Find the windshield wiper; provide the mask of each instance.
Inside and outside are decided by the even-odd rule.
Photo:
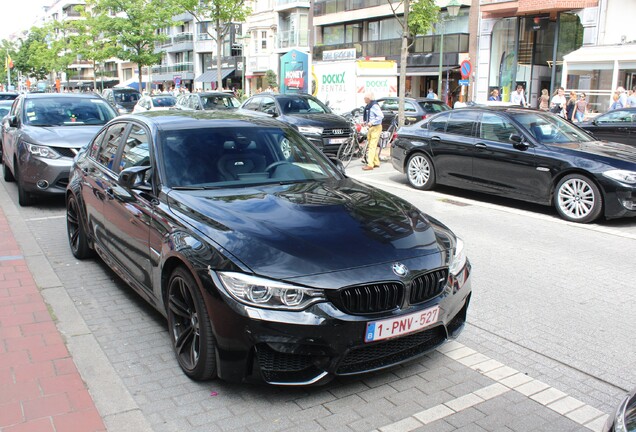
[[[175,186],[170,188],[173,190],[182,190],[186,191],[191,190],[205,190],[206,188],[202,186]]]

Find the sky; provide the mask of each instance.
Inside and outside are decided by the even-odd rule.
[[[54,4],[55,0],[0,0],[2,7],[2,11],[0,14],[0,40],[6,39],[11,34],[17,31],[30,28],[33,24],[36,18],[42,11],[42,6]]]

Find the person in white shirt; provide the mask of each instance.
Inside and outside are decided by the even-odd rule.
[[[511,103],[515,105],[519,105],[524,107],[527,106],[527,102],[525,97],[524,90],[522,85],[518,84],[516,90],[516,91],[511,94]]]
[[[557,114],[562,117],[565,117],[565,107],[567,102],[565,96],[565,91],[563,87],[559,87],[556,93],[552,98],[550,105],[550,112]]]

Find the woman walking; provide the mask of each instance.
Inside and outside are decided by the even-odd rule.
[[[543,89],[540,97],[539,108],[540,110],[544,111],[548,111],[549,109],[550,98],[549,93],[547,89]]]

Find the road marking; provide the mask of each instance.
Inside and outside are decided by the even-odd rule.
[[[436,350],[451,359],[461,363],[480,373],[493,379],[495,383],[451,400],[416,413],[409,417],[379,428],[375,432],[403,432],[412,431],[426,425],[455,414],[512,390],[516,391],[542,405],[595,432],[601,432],[608,417],[605,413],[561,391],[473,350],[456,341],[450,341]],[[474,362],[479,359],[483,361]]]
[[[67,216],[65,215],[58,215],[57,216],[53,216],[34,218],[30,218],[24,220],[27,222],[38,221],[56,219],[64,218]]]
[[[636,234],[628,233],[615,229],[593,224],[583,224],[567,221],[554,216],[545,215],[530,211],[511,208],[506,206],[488,203],[461,197],[452,196],[452,201],[459,202],[468,205],[472,205],[523,216],[565,225],[575,228],[584,229],[625,238],[636,240]],[[417,192],[417,190],[409,186],[398,183],[387,183],[386,178],[382,180],[372,177],[377,177],[381,175],[387,176],[385,172],[356,175],[348,175],[356,180],[411,192]],[[434,191],[426,191],[425,193],[435,197],[442,202],[451,199],[449,195]]]

